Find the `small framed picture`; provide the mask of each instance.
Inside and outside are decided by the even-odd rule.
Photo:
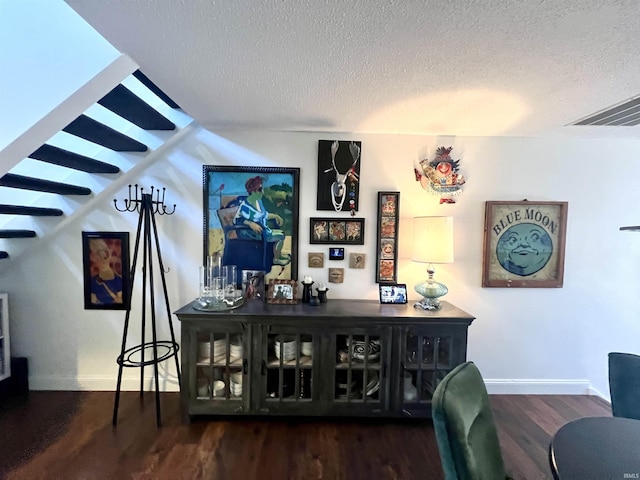
[[[347,219],[331,218],[310,218],[310,244],[337,244],[360,245],[364,245],[364,218],[351,218]]]
[[[271,279],[270,278],[267,297],[267,303],[274,304],[293,304],[297,303],[296,293],[297,287],[297,281],[293,280]]]
[[[345,252],[343,247],[331,247],[329,250],[329,260],[344,260],[345,256]]]
[[[379,284],[379,296],[381,304],[407,304],[407,291],[406,284]]]
[[[349,268],[358,269],[364,269],[365,267],[366,254],[362,253],[350,253],[349,260]]]
[[[323,268],[324,266],[324,253],[320,252],[310,252],[308,255],[308,267],[311,268]]]
[[[255,270],[242,270],[242,285],[243,297],[246,299],[263,299],[265,295],[265,271]]]
[[[84,309],[125,310],[129,309],[130,299],[129,241],[129,232],[82,232],[84,291]]]
[[[344,281],[344,268],[329,268],[328,271],[328,279],[330,283],[343,283]]]

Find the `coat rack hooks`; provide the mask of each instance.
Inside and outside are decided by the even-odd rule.
[[[132,197],[132,185],[128,184],[128,199],[124,199],[124,208],[118,208],[117,199],[114,199],[114,207],[121,212],[136,212],[140,213],[142,206],[144,195],[145,197],[144,189],[137,184],[133,185],[135,189],[134,195]],[[175,203],[172,210],[168,212],[165,202],[165,198],[166,188],[156,189],[152,185],[150,196],[152,213],[160,215],[170,215],[174,213],[177,205]],[[154,188],[156,194],[156,198],[154,201]]]

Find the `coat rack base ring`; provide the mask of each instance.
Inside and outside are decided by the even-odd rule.
[[[170,358],[178,355],[179,346],[176,342],[168,341],[159,341],[155,342],[149,342],[132,347],[122,353],[116,360],[118,364],[124,367],[140,367],[158,364]],[[135,360],[131,357],[138,353],[144,358],[144,351],[147,349],[153,349],[154,345],[159,350],[163,350],[166,352],[156,358],[151,358],[147,360]]]

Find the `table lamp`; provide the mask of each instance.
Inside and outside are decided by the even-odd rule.
[[[433,264],[444,263],[452,263],[454,259],[453,246],[453,217],[447,216],[414,218],[414,227],[412,257],[413,261],[428,264],[427,269],[428,277],[426,281],[416,284],[414,288],[416,292],[423,296],[422,300],[413,306],[427,310],[437,310],[441,306],[439,298],[448,293],[448,288],[443,284],[434,280],[435,269]]]

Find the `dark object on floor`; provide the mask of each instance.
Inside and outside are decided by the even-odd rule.
[[[10,361],[11,369],[11,376],[0,383],[0,401],[16,396],[24,395],[28,394],[29,389],[28,380],[28,363],[27,358],[21,357],[11,357]]]

